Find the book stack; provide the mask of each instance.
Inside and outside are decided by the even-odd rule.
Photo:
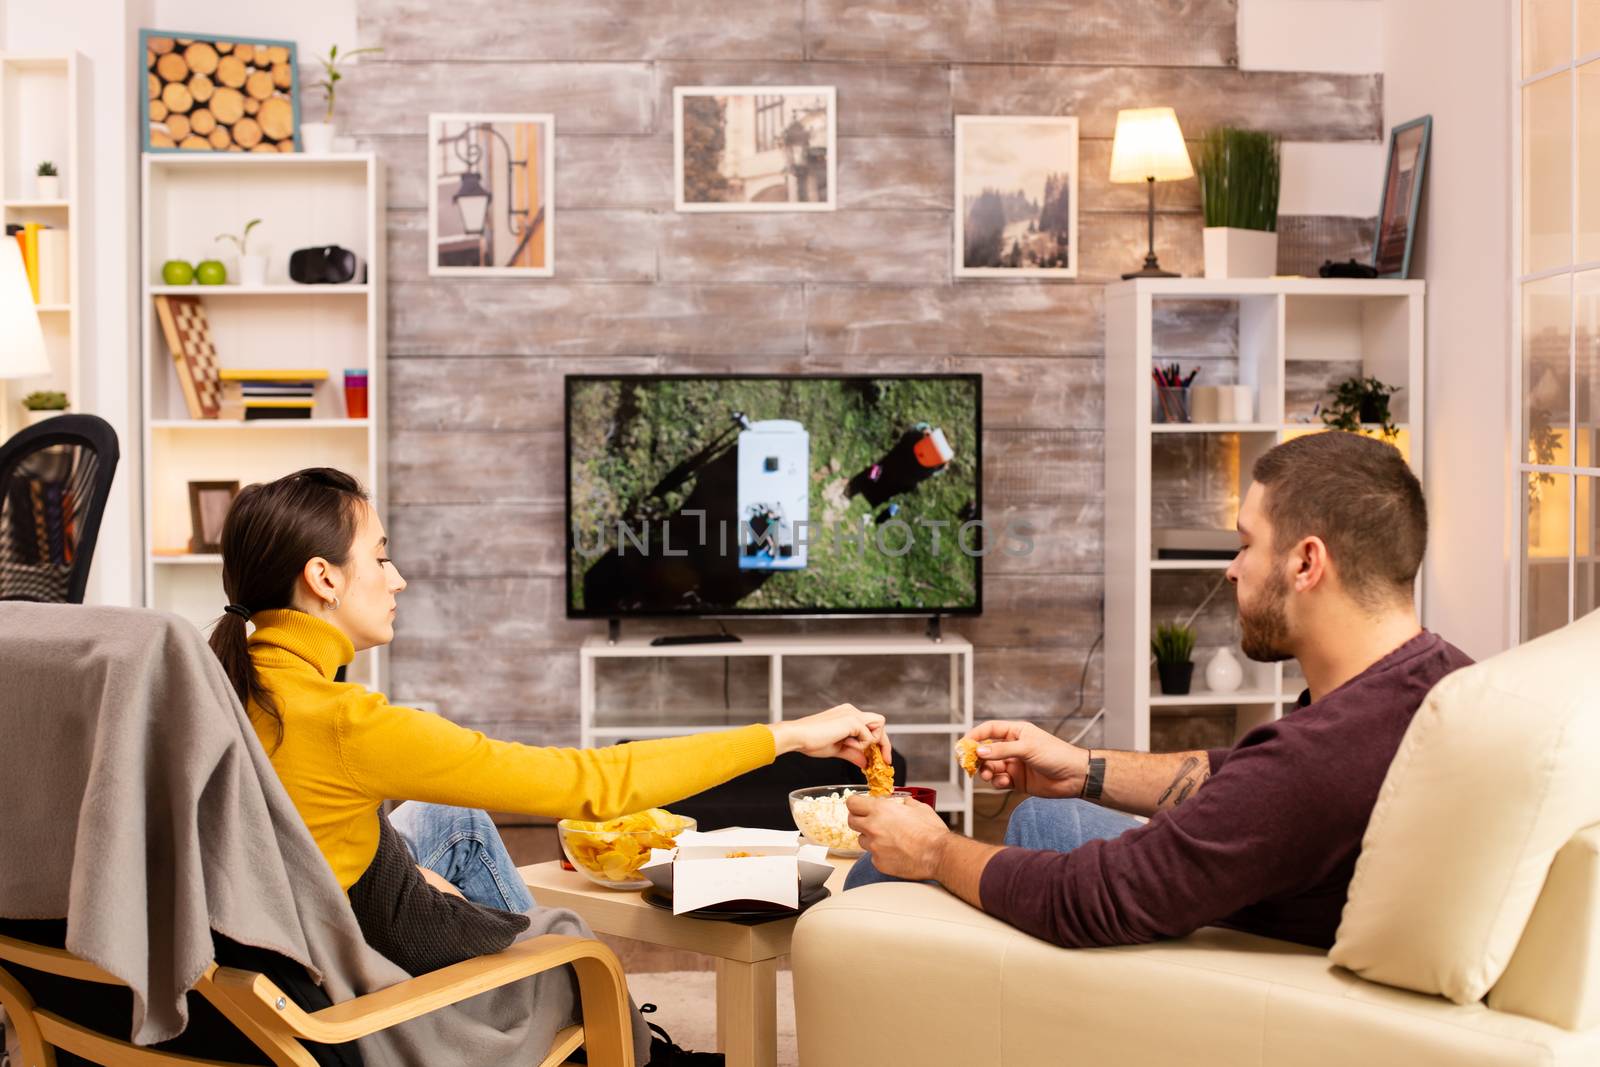
[[[328,373],[325,369],[299,369],[265,370],[224,369],[219,371],[222,388],[220,418],[250,421],[268,419],[310,419],[313,415],[315,400],[314,395],[317,384],[326,380]]]
[[[71,301],[68,256],[68,230],[31,222],[20,224],[7,224],[6,233],[18,242],[35,304],[52,305],[65,305]]]

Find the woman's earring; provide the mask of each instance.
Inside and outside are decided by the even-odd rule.
[[[335,611],[339,610],[340,606],[340,600],[337,596],[332,600],[331,610]]]

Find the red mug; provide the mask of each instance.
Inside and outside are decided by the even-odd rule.
[[[900,787],[901,791],[910,793],[914,799],[926,804],[931,807],[935,808],[936,790],[928,787],[907,785]]]

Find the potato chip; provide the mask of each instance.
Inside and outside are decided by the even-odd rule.
[[[968,738],[962,738],[955,745],[961,769],[970,776],[975,775],[978,769],[977,742]]]
[[[883,757],[880,745],[876,743],[869,743],[866,747],[866,760],[865,775],[869,789],[869,795],[876,797],[886,797],[892,794],[894,789],[894,768]]]
[[[639,870],[649,860],[651,849],[670,849],[674,847],[676,835],[694,824],[692,820],[655,807],[601,822],[568,819],[561,828],[562,840],[572,862],[597,877],[612,882],[639,881]]]

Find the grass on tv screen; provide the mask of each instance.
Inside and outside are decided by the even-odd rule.
[[[977,375],[839,377],[571,377],[567,378],[568,614],[578,616],[855,613],[958,613],[979,611],[985,536],[980,519],[980,381]]]

